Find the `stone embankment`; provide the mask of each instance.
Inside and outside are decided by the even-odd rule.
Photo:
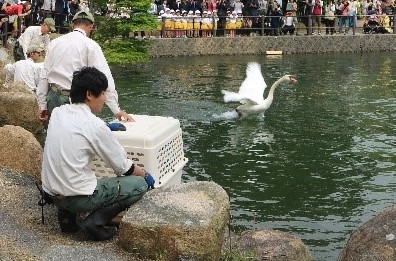
[[[396,39],[396,34],[366,34],[346,35],[338,34],[336,35],[319,35],[307,36],[303,35],[297,36],[280,36],[276,37],[272,36],[234,37],[236,38],[224,37],[200,38],[176,38],[154,39],[146,40],[150,42],[149,53],[152,57],[192,56],[203,55],[242,55],[247,54],[264,55],[268,51],[281,51],[285,54],[318,53],[343,53],[366,52],[389,51],[395,51],[396,47],[395,43]]]

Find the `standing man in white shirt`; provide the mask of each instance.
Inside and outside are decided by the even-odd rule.
[[[105,74],[108,80],[108,87],[106,91],[106,104],[118,120],[133,121],[133,118],[119,107],[117,91],[115,89],[115,83],[109,67],[100,46],[89,37],[94,27],[94,18],[91,13],[84,11],[80,11],[73,16],[73,31],[67,34],[61,36],[51,41],[45,59],[40,82],[37,90],[39,109],[39,118],[41,122],[45,124],[51,115],[52,110],[56,107],[69,103],[69,98],[73,72],[87,66],[95,67]]]
[[[115,228],[107,226],[111,220],[142,197],[149,188],[154,188],[155,181],[151,175],[141,168],[131,160],[127,158],[127,154],[114,134],[112,134],[106,123],[95,115],[101,112],[106,99],[105,92],[108,87],[107,77],[100,71],[93,67],[85,67],[73,73],[70,94],[71,103],[55,108],[49,123],[43,155],[41,176],[43,189],[53,201],[58,209],[58,219],[62,232],[77,232],[80,227],[94,239],[99,241],[111,239],[115,234]],[[112,168],[117,176],[98,179],[91,167],[94,156],[99,156],[106,164]],[[78,226],[76,220],[77,214],[91,212]]]
[[[14,51],[14,60],[17,61],[24,59],[27,59],[27,51],[30,45],[35,45],[40,47],[44,50],[47,51],[48,46],[50,41],[49,34],[50,33],[55,31],[55,21],[51,18],[45,18],[40,26],[31,26],[27,27],[25,31],[21,35],[18,39],[15,44]]]
[[[35,92],[40,79],[40,73],[42,66],[39,65],[39,60],[40,62],[43,49],[36,45],[31,45],[27,50],[27,59],[18,61],[12,64],[6,64],[3,69],[6,76],[13,77],[14,82],[20,81],[25,83],[33,92]]]

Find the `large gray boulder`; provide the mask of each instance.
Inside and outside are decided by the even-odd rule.
[[[274,230],[249,230],[251,231],[246,231],[241,234],[236,244],[236,248],[237,252],[244,253],[244,257],[248,260],[288,261],[311,261],[312,257],[307,246],[297,237],[282,231]]]
[[[28,92],[24,86],[19,83],[13,85],[14,87],[0,91],[0,126],[5,125],[11,125],[20,126],[36,135],[43,130],[42,124],[38,121],[38,105],[37,101],[36,96],[32,91]]]
[[[43,150],[40,144],[32,133],[18,126],[5,125],[7,126],[0,127],[0,166],[3,166],[9,169],[16,170],[33,176],[37,181],[41,180],[40,176]]]
[[[382,212],[364,224],[352,233],[346,245],[340,254],[338,261],[372,261],[376,260],[387,261],[387,260],[392,261],[396,260],[396,205],[387,208]]]
[[[162,260],[219,260],[226,226],[229,219],[229,197],[222,187],[212,182],[190,182],[165,188],[155,189],[149,192],[137,203],[130,208],[120,223],[119,231],[118,244],[128,251],[136,253],[145,260],[149,259]]]

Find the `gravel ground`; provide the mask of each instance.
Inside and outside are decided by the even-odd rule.
[[[90,241],[83,233],[69,234],[65,234],[61,232],[58,226],[56,218],[56,208],[52,205],[44,205],[45,224],[41,224],[41,207],[37,204],[39,200],[39,193],[32,178],[17,172],[8,170],[0,167],[0,221],[0,260],[4,261],[15,260],[24,260],[28,261],[45,260],[67,261],[92,260],[130,260],[135,261],[139,260],[116,245],[116,238],[106,242],[100,242]]]

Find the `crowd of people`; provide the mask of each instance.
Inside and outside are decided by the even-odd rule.
[[[230,37],[261,34],[268,35],[296,34],[299,23],[304,24],[304,28],[311,28],[304,34],[327,34],[342,33],[347,34],[351,32],[353,27],[358,27],[358,18],[364,26],[371,25],[376,21],[376,26],[384,28],[383,33],[391,32],[392,23],[390,19],[394,12],[395,6],[393,0],[339,0],[335,2],[331,0],[325,2],[321,0],[290,0],[286,2],[281,0],[166,0],[160,1],[152,0],[149,12],[157,17],[159,24],[158,30],[161,34],[157,32],[156,37],[198,37],[225,36]],[[364,27],[363,32],[368,32]]]
[[[141,37],[152,37],[173,38],[225,36],[229,37],[258,35],[319,34],[351,33],[353,27],[365,27],[361,31],[367,33],[388,33],[392,31],[393,21],[393,15],[395,7],[394,0],[330,0],[326,1],[320,0],[152,0],[148,12],[157,18],[158,24],[157,30],[143,33]],[[18,31],[22,31],[30,25],[38,25],[46,18],[53,18],[55,22],[55,28],[58,33],[65,33],[69,31],[69,24],[74,14],[78,11],[91,11],[87,0],[37,0],[20,3],[11,2],[16,0],[6,0],[2,7],[2,12],[7,18],[0,19],[0,24],[7,23],[12,33],[11,42],[16,36]],[[129,17],[130,12],[129,8],[116,8],[109,2],[106,9],[99,14],[111,17]],[[22,28],[17,28],[17,17],[23,18]]]
[[[18,34],[18,32],[22,32],[28,27],[32,25],[38,25],[46,18],[54,18],[56,30],[59,33],[67,33],[69,30],[69,25],[75,13],[79,11],[90,11],[89,9],[88,0],[29,0],[25,1],[15,0],[5,0],[2,5],[2,10],[1,15],[7,19],[7,32],[12,32],[10,40],[14,39]],[[22,22],[18,25],[18,20]],[[5,31],[3,26],[1,31]]]

